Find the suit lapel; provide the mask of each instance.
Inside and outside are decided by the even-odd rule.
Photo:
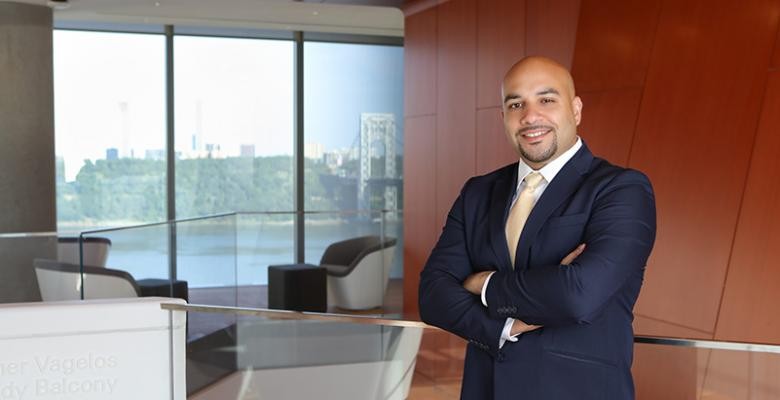
[[[510,169],[510,172],[505,174],[499,179],[494,184],[491,196],[491,202],[489,210],[490,236],[489,240],[493,251],[498,261],[498,270],[508,269],[511,265],[505,231],[505,224],[511,203],[512,197],[517,184],[517,165],[515,162]]]
[[[556,209],[579,187],[593,160],[593,156],[584,143],[570,161],[565,164],[545,190],[534,206],[522,231],[518,243],[517,253],[515,268],[527,268],[531,245],[533,244],[537,235],[552,213]]]

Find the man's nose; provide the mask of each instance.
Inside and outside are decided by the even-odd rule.
[[[540,115],[536,107],[529,105],[525,110],[521,118],[521,123],[525,125],[533,125],[540,121]]]

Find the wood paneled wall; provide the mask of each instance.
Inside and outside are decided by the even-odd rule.
[[[406,37],[405,236],[405,312],[416,313],[418,275],[439,233],[450,206],[466,179],[517,160],[505,139],[500,114],[499,83],[510,64],[527,54],[545,54],[570,67],[584,105],[579,133],[594,153],[619,164],[648,173],[656,191],[658,226],[656,246],[648,264],[643,290],[635,310],[636,334],[780,344],[780,321],[773,305],[780,303],[780,264],[774,250],[780,247],[780,0],[553,0],[433,0],[416,2],[418,12],[406,16]],[[639,399],[776,398],[780,393],[768,383],[747,398],[743,392],[750,381],[758,382],[780,370],[777,358],[713,351],[684,350],[638,345],[633,369]]]
[[[780,0],[746,0],[736,3],[729,0],[454,0],[435,2],[425,10],[406,16],[406,39],[405,236],[406,311],[415,313],[417,303],[416,280],[454,199],[467,177],[484,173],[516,160],[504,137],[500,114],[499,83],[510,64],[527,54],[545,54],[571,67],[584,106],[580,133],[593,151],[615,163],[638,169],[648,174],[656,190],[658,213],[658,239],[647,269],[645,285],[636,308],[638,333],[645,334],[780,343],[780,322],[768,305],[780,302],[780,271],[772,250],[780,246],[780,35]]]

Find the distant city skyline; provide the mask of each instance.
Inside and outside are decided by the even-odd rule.
[[[115,158],[128,157],[158,159],[165,154],[164,37],[160,35],[86,32],[54,30],[54,43],[56,154],[64,159],[64,177],[71,182],[87,159],[93,161],[109,158],[108,150],[113,149]],[[199,145],[215,144],[223,156],[247,156],[247,146],[253,146],[254,156],[293,155],[293,45],[290,41],[176,36],[175,41],[175,151],[182,156],[193,149],[196,136]],[[322,43],[306,43],[305,86],[305,127],[307,145],[322,146],[322,153],[348,148],[358,144],[360,132],[360,112],[382,112],[395,114],[402,133],[402,51],[400,47]]]

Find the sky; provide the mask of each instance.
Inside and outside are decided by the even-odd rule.
[[[120,156],[144,157],[146,150],[165,149],[165,38],[161,35],[90,32],[54,30],[55,135],[57,156],[65,158],[65,180],[72,181],[86,159],[104,159],[108,148],[118,148]],[[184,153],[193,149],[193,136],[198,137],[201,146],[207,143],[218,144],[227,155],[238,155],[242,144],[254,144],[256,156],[293,154],[294,48],[292,41],[176,36],[174,42],[175,149]],[[322,144],[326,151],[356,145],[360,127],[360,115],[363,111],[395,114],[398,135],[396,147],[402,152],[403,51],[401,47],[323,43],[306,43],[304,57],[305,117],[305,142]]]

